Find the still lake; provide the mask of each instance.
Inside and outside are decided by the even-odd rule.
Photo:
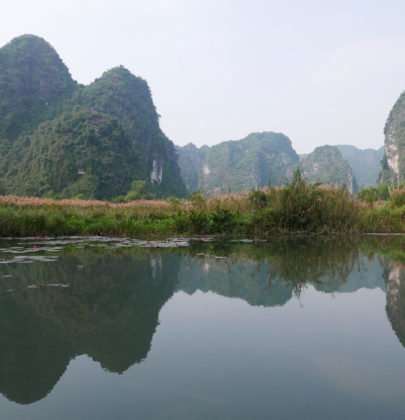
[[[275,238],[265,242],[239,241],[172,240],[152,243],[118,238],[30,238],[0,241],[0,419],[240,419],[405,419],[405,237],[369,237],[357,238]]]

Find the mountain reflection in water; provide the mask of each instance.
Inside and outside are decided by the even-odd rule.
[[[7,282],[15,288],[16,292],[3,294],[0,305],[0,341],[9,345],[0,347],[0,390],[7,398],[20,403],[30,403],[46,396],[64,372],[70,360],[79,354],[87,354],[100,363],[103,368],[112,372],[121,373],[135,363],[139,363],[147,356],[157,324],[160,309],[173,293],[180,259],[175,253],[149,255],[143,251],[141,255],[113,255],[105,252],[100,255],[82,250],[64,256],[56,263],[15,264],[7,266]],[[54,282],[70,284],[69,288],[40,287]],[[30,285],[38,285],[38,289],[26,288]]]
[[[299,296],[308,283],[324,293],[353,292],[361,288],[374,288],[387,289],[387,315],[401,343],[405,346],[405,266],[390,259],[388,241],[384,238],[383,256],[377,253],[379,240],[375,238],[356,240],[351,238],[329,239],[294,238],[274,240],[266,243],[217,242],[203,243],[193,241],[189,247],[180,249],[61,249],[57,262],[33,262],[29,264],[4,264],[0,266],[0,341],[8,344],[0,346],[0,392],[10,400],[23,404],[32,403],[45,397],[53,388],[65,371],[69,361],[81,354],[87,354],[109,372],[122,373],[135,363],[140,363],[147,357],[159,320],[159,313],[164,304],[179,290],[192,295],[197,290],[245,300],[249,305],[271,307],[283,305],[295,296]],[[48,287],[49,284],[62,284],[70,287]],[[395,250],[402,249],[396,241]]]

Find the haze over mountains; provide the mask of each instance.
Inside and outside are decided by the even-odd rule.
[[[182,147],[176,146],[181,173],[189,192],[200,190],[209,195],[226,193],[230,191],[244,191],[263,187],[270,184],[276,186],[285,184],[291,177],[294,171],[299,168],[308,182],[326,184],[332,186],[340,186],[345,184],[351,193],[355,193],[359,188],[377,185],[378,174],[381,170],[381,161],[383,154],[383,147],[376,151],[372,149],[360,150],[353,146],[324,146],[316,148],[312,153],[299,157],[293,148],[290,139],[281,133],[265,132],[261,133],[252,133],[245,138],[240,140],[227,141],[214,146],[203,146],[199,149],[191,143]]]
[[[198,148],[192,144],[176,148],[179,156],[179,163],[183,178],[189,191],[200,189],[209,194],[226,193],[230,191],[241,191],[260,188],[266,185],[269,181],[277,185],[283,184],[286,178],[291,176],[298,163],[298,156],[291,145],[291,141],[284,135],[280,133],[265,132],[263,133],[253,133],[238,141],[227,141],[211,147],[205,146]]]
[[[300,160],[289,138],[283,134],[271,132],[253,133],[240,140],[225,141],[214,146],[197,147],[191,143],[183,147],[175,147],[159,127],[159,119],[147,83],[121,66],[110,69],[88,86],[81,85],[72,79],[68,69],[51,45],[41,38],[33,35],[24,35],[14,39],[0,50],[0,193],[34,196],[65,197],[127,201],[138,198],[178,196],[183,198],[188,193],[200,190],[209,195],[248,190],[286,183],[298,166],[309,182],[318,182],[336,186],[346,184],[350,192],[356,192],[357,188],[376,185],[384,150],[360,150],[352,146],[323,146]],[[401,136],[402,100],[391,113],[388,131],[390,140]],[[384,178],[393,179],[396,166],[391,147],[387,162],[395,167]]]
[[[353,146],[349,145],[337,145],[336,147],[350,166],[359,188],[364,188],[376,185],[380,172],[382,168],[381,164],[384,154],[384,145],[377,150],[371,149],[360,150]]]

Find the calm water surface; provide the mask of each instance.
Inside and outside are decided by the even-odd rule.
[[[86,238],[2,240],[0,246],[0,419],[7,419],[331,419],[404,419],[405,412],[405,238],[400,237],[274,239],[267,242],[230,241],[226,242],[178,240],[158,243],[104,238]]]

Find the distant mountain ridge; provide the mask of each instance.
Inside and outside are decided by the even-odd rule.
[[[345,184],[350,192],[355,193],[359,188],[377,185],[377,180],[383,154],[383,148],[376,150],[371,149],[361,150],[349,145],[333,146],[324,146],[315,149],[312,153],[299,155],[293,149],[290,139],[281,133],[265,132],[261,133],[252,133],[243,139],[223,142],[213,146],[203,146],[199,148],[190,143],[182,147],[176,146],[182,176],[189,192],[200,190],[209,195],[222,194],[232,191],[243,191],[262,188],[270,183],[275,186],[285,184],[291,176],[295,169],[300,168],[308,182],[337,186]]]
[[[377,184],[379,173],[382,168],[381,162],[384,155],[384,146],[383,146],[376,150],[371,148],[362,150],[350,145],[335,145],[341,153],[343,157],[350,165],[359,188],[366,188],[372,186],[376,186]]]
[[[256,189],[269,185],[284,185],[297,167],[305,168],[305,174],[310,182],[321,182],[336,185],[357,183],[360,187],[374,185],[381,166],[382,148],[377,151],[369,149],[363,151],[349,145],[335,146],[340,152],[323,165],[326,155],[318,154],[301,155],[301,162],[288,137],[281,133],[268,132],[252,133],[240,140],[231,140],[212,146],[197,147],[190,143],[183,147],[175,146],[160,129],[158,116],[146,81],[132,74],[121,65],[105,72],[91,84],[84,86],[73,80],[68,69],[52,46],[42,38],[32,35],[24,35],[14,39],[0,49],[0,193],[34,196],[71,197],[125,201],[140,198],[186,197],[187,192],[202,190],[208,195]],[[403,94],[390,114],[386,129],[390,140],[402,132],[401,118],[405,116]],[[384,174],[392,177],[397,166],[402,167],[400,155],[402,141],[398,140],[386,153]],[[322,176],[313,177],[315,166],[322,167]],[[350,170],[345,167],[344,160],[348,163]]]
[[[80,85],[72,79],[68,70],[51,45],[41,38],[33,35],[24,35],[14,39],[0,50],[0,192],[34,196],[78,197],[92,199],[133,199],[145,196],[184,196],[186,191],[177,162],[174,145],[164,134],[159,126],[159,119],[146,81],[133,75],[122,66],[110,69],[88,86]]]
[[[264,187],[270,182],[274,185],[283,185],[286,179],[291,176],[298,163],[298,155],[292,147],[290,139],[281,133],[263,132],[261,133],[252,133],[243,139],[223,142],[211,147],[205,146],[198,148],[192,144],[182,147],[176,147],[179,158],[179,164],[182,175],[189,192],[199,189],[210,195],[226,193],[230,191],[242,191]]]

